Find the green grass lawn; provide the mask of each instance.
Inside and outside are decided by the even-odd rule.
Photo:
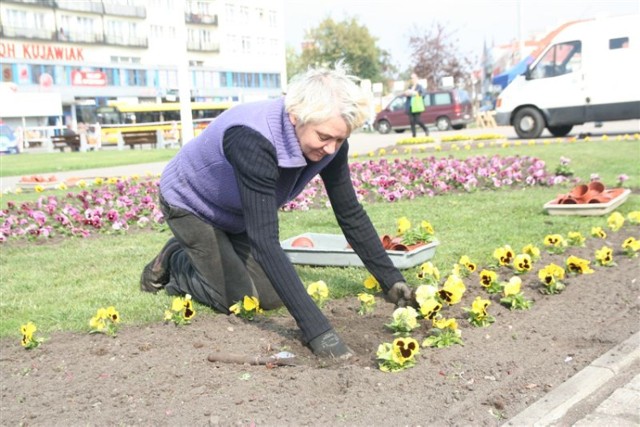
[[[156,150],[107,150],[83,152],[28,153],[19,155],[5,156],[0,156],[0,177],[31,175],[42,174],[98,168],[169,161],[179,150],[168,148]]]
[[[86,239],[67,238],[59,241],[34,243],[12,242],[0,246],[0,337],[18,337],[19,326],[29,321],[34,321],[43,334],[58,330],[88,331],[88,322],[99,307],[115,306],[125,324],[140,324],[162,321],[163,312],[171,300],[165,294],[151,295],[139,291],[139,276],[143,266],[158,252],[170,233],[157,232],[137,232],[124,235],[102,235]],[[541,207],[558,194],[568,191],[569,186],[461,193],[390,203],[369,204],[365,206],[380,234],[394,234],[398,217],[407,216],[414,224],[425,218],[434,226],[439,244],[433,262],[443,272],[448,272],[461,255],[466,254],[481,267],[489,263],[494,249],[509,243],[517,252],[529,242],[541,247],[546,234],[579,231],[588,236],[592,226],[606,227],[606,217],[548,216]],[[452,155],[461,157],[475,154],[532,155],[546,160],[548,170],[553,170],[562,156],[568,157],[577,176],[588,182],[591,173],[597,173],[608,187],[615,186],[618,174],[630,175],[628,183],[636,192],[617,210],[625,216],[630,212],[640,210],[638,155],[640,146],[638,141],[607,141],[546,146],[500,147],[433,154],[440,156]],[[344,268],[296,266],[304,283],[322,279],[329,285],[332,297],[353,295],[360,291],[367,272],[361,268]],[[340,233],[330,208],[302,212],[281,212],[281,240],[305,232]],[[409,283],[418,284],[414,268],[403,271]],[[196,306],[199,315],[214,315],[208,308]],[[2,203],[15,199],[16,195],[4,195]],[[20,197],[38,197],[32,193]]]

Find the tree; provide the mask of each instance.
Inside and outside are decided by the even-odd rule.
[[[409,39],[409,45],[412,52],[412,68],[420,77],[426,79],[430,90],[442,86],[442,78],[448,76],[453,77],[456,84],[462,83],[463,86],[468,86],[471,81],[471,74],[472,62],[461,54],[457,39],[452,40],[454,33],[448,32],[443,24],[436,22],[421,35],[415,27]]]
[[[307,69],[302,64],[300,55],[296,53],[295,49],[293,47],[287,46],[286,51],[286,66],[287,78],[290,78],[295,75],[305,71]]]
[[[346,19],[340,22],[336,22],[328,16],[315,28],[310,29],[307,33],[300,58],[300,63],[303,69],[313,66],[326,65],[332,65],[340,60],[344,61],[351,69],[352,74],[364,79],[369,79],[374,82],[383,80],[385,75],[394,71],[390,61],[389,53],[377,47],[377,38],[372,36],[367,28],[359,24],[355,18]]]

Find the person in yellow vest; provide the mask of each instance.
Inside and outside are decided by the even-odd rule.
[[[409,117],[412,135],[415,139],[416,135],[416,125],[419,125],[425,131],[425,136],[429,136],[429,131],[426,125],[422,121],[420,116],[424,109],[424,103],[422,108],[416,110],[413,98],[419,96],[423,98],[427,95],[425,88],[417,82],[420,80],[415,72],[411,74],[411,80],[410,87],[403,93],[407,98],[406,105],[407,113]]]

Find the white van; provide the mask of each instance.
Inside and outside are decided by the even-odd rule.
[[[569,25],[557,34],[550,43],[530,65],[525,73],[519,76],[499,95],[496,105],[496,121],[498,125],[512,125],[520,138],[538,138],[546,127],[553,136],[563,136],[568,135],[573,126],[586,123],[634,119],[640,118],[640,15],[624,16],[583,21]]]

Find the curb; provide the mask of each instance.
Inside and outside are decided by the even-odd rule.
[[[585,368],[540,399],[505,423],[502,427],[521,426],[546,426],[556,423],[574,407],[634,362],[640,360],[640,333],[639,331],[625,341],[619,344],[598,358]]]

